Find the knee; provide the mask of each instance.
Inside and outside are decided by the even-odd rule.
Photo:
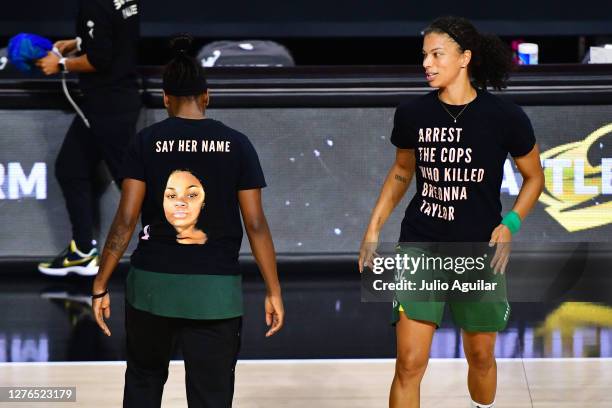
[[[403,353],[398,356],[396,363],[396,368],[395,370],[397,379],[402,383],[420,381],[426,369],[428,360],[428,356],[423,356],[416,353]]]
[[[491,369],[495,364],[495,360],[494,355],[492,351],[484,350],[476,350],[465,354],[470,368],[479,371],[485,372]]]

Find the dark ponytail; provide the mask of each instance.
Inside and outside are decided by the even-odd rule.
[[[163,77],[163,89],[166,94],[176,96],[197,96],[207,91],[207,83],[205,73],[203,67],[192,57],[188,54],[193,42],[193,38],[188,34],[179,34],[170,39],[170,44],[174,57],[164,68]]]
[[[499,90],[506,87],[506,83],[513,66],[510,48],[495,35],[491,34],[480,34],[469,20],[461,17],[448,16],[437,18],[423,32],[424,36],[430,33],[445,33],[457,43],[461,51],[470,50],[472,54],[471,60],[468,66],[469,74],[477,88],[485,89],[489,86]]]

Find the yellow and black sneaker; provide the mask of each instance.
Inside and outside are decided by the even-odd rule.
[[[67,248],[50,262],[46,262],[38,264],[38,270],[44,274],[54,276],[66,276],[69,272],[73,272],[83,276],[92,276],[97,275],[99,263],[98,250],[94,247],[87,254],[79,251],[74,240],[72,240]]]

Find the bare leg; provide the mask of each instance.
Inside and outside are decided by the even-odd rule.
[[[487,404],[492,404],[495,398],[497,379],[497,370],[494,352],[497,332],[467,332],[463,331],[463,338],[464,350],[469,367],[468,376],[468,387],[472,400],[478,403]]]
[[[427,366],[433,335],[436,327],[435,323],[414,320],[407,318],[405,313],[401,312],[399,321],[396,326],[397,348],[397,355],[395,373],[390,393],[389,402],[389,408],[418,408],[420,404],[420,384]]]

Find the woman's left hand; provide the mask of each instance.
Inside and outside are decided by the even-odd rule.
[[[273,295],[267,294],[265,298],[265,317],[266,323],[269,329],[264,337],[269,337],[273,335],[279,331],[283,327],[285,315],[283,303],[281,295]]]
[[[489,244],[490,247],[496,245],[496,250],[490,265],[493,269],[495,273],[499,273],[504,274],[509,258],[511,249],[512,234],[506,225],[500,224],[492,232]]]

